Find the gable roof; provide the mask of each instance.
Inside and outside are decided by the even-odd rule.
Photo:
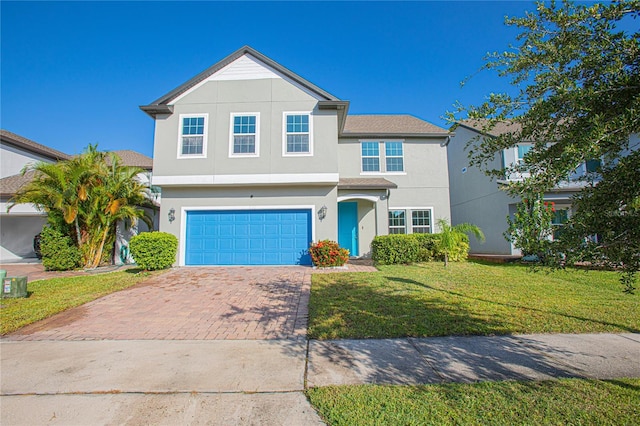
[[[327,92],[281,65],[252,48],[248,46],[244,46],[194,77],[166,94],[147,105],[140,106],[140,109],[152,117],[158,114],[170,114],[174,111],[171,102],[176,98],[231,63],[244,55],[250,55],[274,70],[310,91],[313,92],[326,101],[341,101],[337,97]]]
[[[2,142],[47,158],[54,160],[65,160],[71,158],[71,156],[62,152],[38,143],[16,134],[0,128],[0,139]]]
[[[347,115],[342,135],[346,137],[375,136],[406,136],[404,137],[447,136],[450,134],[447,130],[410,115]]]
[[[122,162],[123,165],[128,166],[138,167],[149,171],[152,170],[153,164],[153,159],[143,154],[130,150],[116,150],[118,151],[111,151],[118,156]]]

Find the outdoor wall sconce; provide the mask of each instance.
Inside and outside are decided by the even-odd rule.
[[[171,208],[168,213],[168,217],[169,223],[172,223],[175,219],[175,209],[173,208]]]
[[[319,220],[321,221],[326,218],[327,208],[324,204],[317,212]]]

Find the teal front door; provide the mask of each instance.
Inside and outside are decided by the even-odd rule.
[[[350,256],[358,256],[358,215],[357,202],[340,202],[338,205],[338,242],[340,247],[348,249],[350,253]]]

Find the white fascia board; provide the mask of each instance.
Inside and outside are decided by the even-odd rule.
[[[173,176],[160,176],[154,175],[152,178],[152,184],[156,186],[205,186],[228,185],[261,185],[284,184],[337,184],[339,180],[339,173],[306,173],[304,174],[258,174],[236,175],[195,175]]]

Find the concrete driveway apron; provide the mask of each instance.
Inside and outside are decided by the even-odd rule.
[[[213,268],[177,268],[129,289],[117,292],[26,327],[6,337],[9,340],[235,340],[296,339],[305,337],[308,312],[308,303],[312,269],[307,267],[217,267]]]
[[[307,309],[312,269],[303,267],[221,267],[217,268],[177,268],[129,289],[118,292],[24,328],[2,339],[0,389],[1,400],[0,425],[61,424],[208,424],[219,425],[242,424],[276,424],[319,425],[323,423],[303,394],[307,344],[306,339]]]

